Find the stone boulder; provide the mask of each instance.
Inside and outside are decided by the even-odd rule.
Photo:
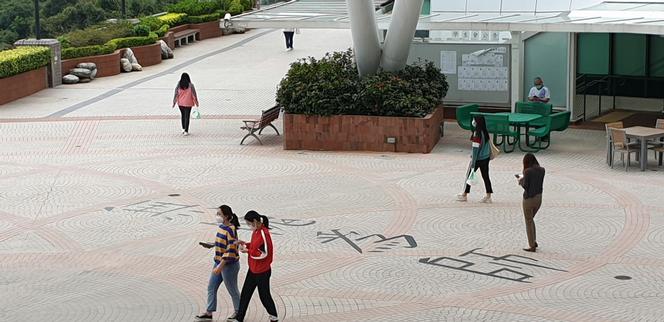
[[[77,76],[69,74],[70,75],[65,75],[62,80],[64,84],[74,84],[78,83],[80,79]]]
[[[162,40],[160,40],[161,53],[162,59],[169,59],[174,57],[173,50]]]
[[[136,58],[133,52],[130,48],[126,48],[122,57],[129,60],[130,64],[137,64],[139,63]]]
[[[122,58],[121,61],[122,70],[125,72],[131,72],[132,70],[132,65],[128,59],[124,58]]]
[[[92,71],[88,69],[82,68],[74,68],[76,69],[71,69],[69,73],[72,75],[76,76],[80,79],[90,78]]]
[[[142,66],[139,64],[132,64],[132,71],[142,71]]]
[[[83,78],[79,80],[79,83],[88,83],[92,81],[90,78]]]
[[[97,69],[97,67],[95,63],[81,63],[77,65],[77,68],[87,69],[92,71]]]
[[[90,79],[93,80],[95,79],[98,72],[96,68],[91,71]]]

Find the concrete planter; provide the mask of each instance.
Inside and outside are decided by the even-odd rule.
[[[75,68],[80,63],[86,63],[88,62],[95,63],[97,67],[97,78],[117,75],[121,73],[120,61],[121,55],[120,51],[115,51],[114,53],[105,55],[84,57],[72,59],[64,60],[61,63],[62,71],[63,75],[68,74],[71,69]]]
[[[26,72],[6,78],[0,78],[0,88],[2,89],[0,92],[0,105],[28,96],[48,87],[47,70],[46,66],[41,68]]]
[[[284,150],[360,151],[430,153],[441,138],[441,125],[443,121],[443,107],[437,107],[433,113],[422,118],[351,115],[325,116],[311,116],[295,114],[284,114]],[[396,138],[396,143],[388,143],[388,138]]]
[[[218,21],[214,21],[197,24],[190,24],[188,29],[196,29],[200,30],[199,38],[196,40],[203,40],[212,38],[221,37],[223,33],[220,27],[220,22]]]

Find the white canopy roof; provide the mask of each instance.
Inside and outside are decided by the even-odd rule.
[[[664,1],[627,1],[623,0],[609,1],[585,0],[440,0],[431,0],[431,14],[421,16],[417,28],[423,30],[527,31],[536,32],[603,32],[657,34],[664,34]],[[232,18],[233,24],[251,28],[315,28],[350,29],[345,0],[293,0]],[[384,14],[378,11],[376,17],[380,29],[387,29],[391,19],[391,13]],[[384,1],[373,1],[377,6]]]

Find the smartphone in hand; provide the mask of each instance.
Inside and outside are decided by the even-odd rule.
[[[199,242],[199,246],[200,245],[205,248],[209,249],[214,247],[214,244],[205,242]]]

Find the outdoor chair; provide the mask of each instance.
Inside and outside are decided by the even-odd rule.
[[[654,152],[655,155],[655,159],[658,160],[658,165],[661,166],[663,165],[664,157],[664,139],[661,139],[663,140],[652,142],[650,145],[649,149]],[[658,119],[656,123],[656,128],[659,129],[664,129],[664,119]]]
[[[606,162],[608,165],[612,165],[613,156],[612,155],[612,144],[611,129],[623,129],[624,125],[622,121],[617,121],[619,122],[605,123],[606,138],[607,150],[606,158]],[[631,148],[638,148],[639,142],[631,142],[627,141]]]
[[[535,149],[537,151],[548,148],[551,142],[550,135],[551,131],[564,131],[569,126],[570,112],[566,111],[553,114],[549,116],[545,116],[540,119],[543,125],[543,126],[530,130],[526,131],[526,142],[528,147]],[[529,137],[534,137],[535,139],[532,143]]]
[[[459,126],[463,129],[473,131],[472,124],[472,117],[471,113],[475,113],[479,111],[479,106],[476,104],[470,104],[461,106],[456,109],[456,119]]]
[[[509,116],[507,115],[485,114],[484,116],[488,132],[493,134],[494,145],[498,146],[503,145],[503,152],[508,153],[513,152],[518,141],[519,137],[519,133],[513,130],[509,122]],[[498,137],[502,138],[499,142]],[[509,141],[511,137],[513,140]]]
[[[620,153],[622,162],[625,167],[625,171],[629,171],[628,170],[629,165],[630,167],[631,155],[633,153],[638,157],[640,150],[639,148],[629,144],[627,138],[625,130],[615,128],[611,128],[610,132],[612,144],[612,150],[610,163],[612,168],[614,164],[613,159],[616,153]],[[625,162],[625,155],[627,155],[627,162]]]

